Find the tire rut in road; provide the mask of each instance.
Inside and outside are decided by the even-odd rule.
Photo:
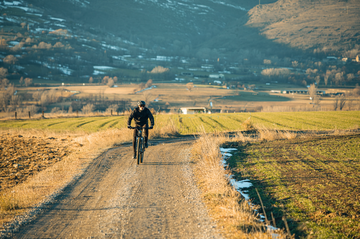
[[[200,193],[193,181],[189,158],[190,142],[178,142],[169,144],[160,144],[146,149],[144,163],[138,166],[132,157],[132,147],[121,147],[110,150],[95,160],[88,168],[84,175],[72,185],[68,186],[60,196],[39,215],[37,219],[20,229],[20,231],[12,235],[13,238],[145,238],[220,238],[215,229],[215,225],[208,216],[206,209],[200,199]]]

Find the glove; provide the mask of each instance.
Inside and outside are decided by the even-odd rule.
[[[130,129],[131,129],[131,125],[126,126]]]
[[[149,129],[153,129],[154,126],[150,126]]]

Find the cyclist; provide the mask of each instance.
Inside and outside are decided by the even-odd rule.
[[[144,101],[139,101],[137,105],[139,105],[132,112],[129,117],[127,122],[128,128],[131,128],[131,122],[133,118],[136,126],[137,127],[142,127],[146,124],[146,128],[144,130],[145,147],[147,148],[148,146],[148,128],[152,129],[154,125],[154,118],[152,114],[149,109],[144,106],[146,105]],[[136,158],[136,141],[137,129],[134,129],[133,139],[133,143],[134,157],[132,158]],[[149,128],[148,125],[148,120],[150,119],[151,126]]]

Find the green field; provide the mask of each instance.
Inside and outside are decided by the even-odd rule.
[[[251,122],[257,127],[263,128],[285,130],[322,130],[345,129],[355,129],[359,128],[360,122],[360,111],[350,111],[332,112],[281,112],[243,113],[180,115],[176,114],[163,114],[155,115],[155,124],[158,129],[167,125],[175,125],[181,134],[191,134],[200,132],[201,125],[208,132],[231,131],[245,130],[242,125],[244,121],[250,118]],[[121,128],[126,127],[127,116],[110,116],[108,117],[89,117],[67,118],[62,118],[31,120],[16,120],[0,121],[0,128],[5,129],[11,128],[32,129],[44,129],[58,131],[73,131],[94,132],[111,128]]]
[[[334,136],[287,140],[282,140],[254,143],[239,147],[238,153],[230,159],[229,164],[231,168],[235,169],[237,180],[250,179],[254,187],[250,188],[249,193],[255,204],[260,205],[255,188],[257,188],[265,205],[267,216],[271,222],[271,211],[276,221],[276,225],[281,228],[285,227],[281,216],[286,215],[291,232],[298,238],[360,238],[360,189],[358,184],[360,180],[360,134],[345,136]]]

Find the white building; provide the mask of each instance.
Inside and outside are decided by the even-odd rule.
[[[204,107],[183,107],[185,108],[181,108],[182,113],[185,114],[191,114],[202,113],[206,113],[207,111],[208,110]]]

